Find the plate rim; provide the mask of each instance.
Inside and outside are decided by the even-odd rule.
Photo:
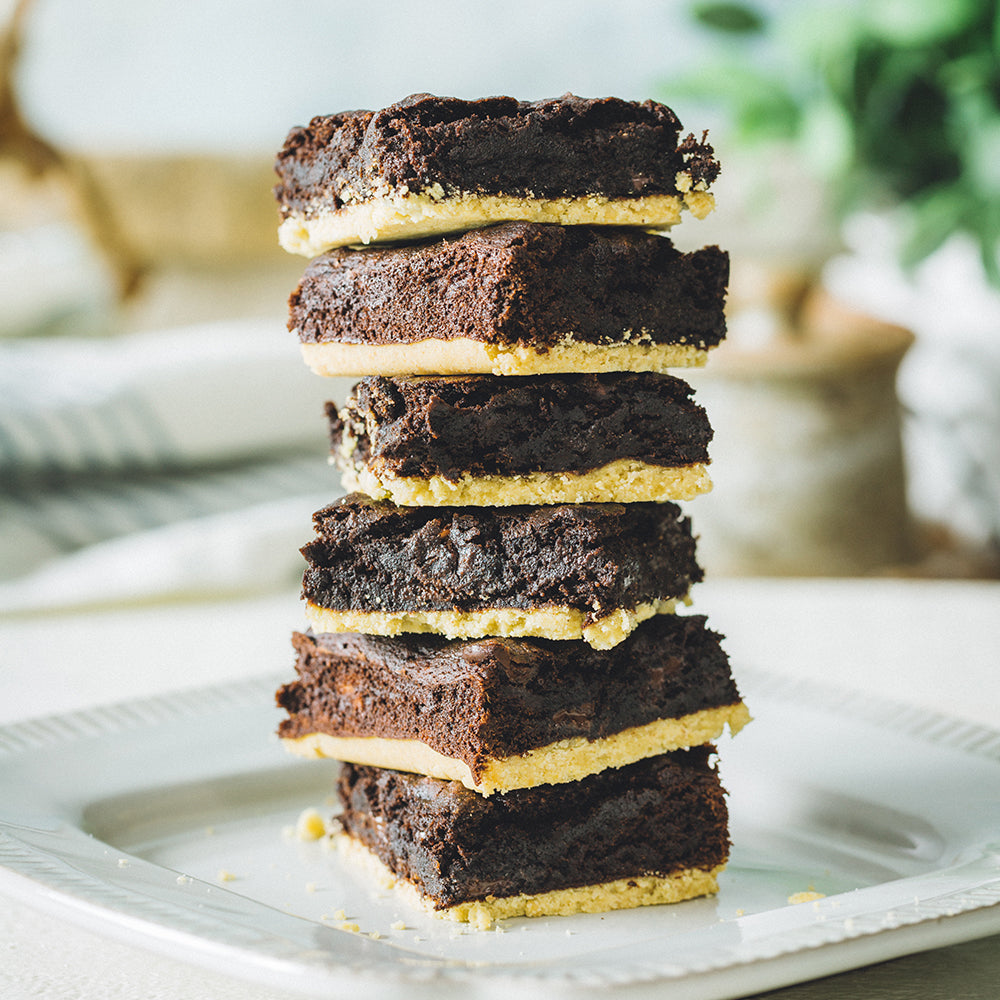
[[[383,963],[374,971],[356,956],[331,961],[329,954],[309,958],[243,946],[163,924],[131,898],[115,906],[94,899],[94,892],[70,888],[50,871],[40,871],[38,850],[10,832],[19,826],[7,820],[0,806],[0,890],[94,930],[93,917],[103,918],[99,928],[140,947],[177,957],[178,938],[183,940],[187,960],[234,975],[233,954],[245,959],[234,967],[249,970],[241,978],[320,993],[335,984],[358,980],[371,992],[373,986],[456,987],[488,982],[492,989],[506,983],[585,988],[614,987],[640,993],[652,984],[669,982],[679,1000],[746,995],[743,990],[732,991],[731,974],[756,965],[754,993],[938,946],[1000,932],[1000,840],[988,879],[954,887],[910,913],[894,913],[892,921],[870,919],[855,922],[849,933],[831,923],[807,922],[782,934],[783,947],[681,969],[665,962],[642,962],[623,975],[580,969],[507,970],[497,965],[486,978],[474,963],[452,958],[417,969]],[[144,726],[188,722],[203,714],[249,706],[259,710],[285,677],[272,672],[238,680],[101,704],[68,712],[0,725],[0,773],[20,756],[94,737],[123,737]],[[806,704],[933,745],[1000,763],[1000,729],[829,683],[741,666],[736,677],[757,695],[793,704]],[[354,951],[366,952],[358,935],[344,935]],[[314,925],[308,919],[286,915],[288,920]],[[48,817],[66,826],[66,815]],[[766,915],[735,918],[737,923]]]

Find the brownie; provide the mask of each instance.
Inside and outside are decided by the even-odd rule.
[[[347,834],[363,844],[397,876],[415,886],[438,909],[470,901],[550,892],[651,875],[664,877],[689,869],[712,871],[725,863],[729,848],[727,808],[713,761],[714,747],[706,746],[656,757],[567,784],[519,790],[485,799],[457,783],[359,765],[342,764],[338,791],[343,810],[339,820]]]
[[[704,409],[693,401],[690,386],[673,376],[651,372],[524,377],[471,376],[369,377],[355,385],[342,411],[327,403],[332,454],[339,459],[398,477],[443,477],[457,482],[465,474],[516,476],[538,471],[585,472],[626,457],[654,465],[675,466],[708,461],[708,445],[713,433]],[[345,433],[353,452],[343,457]]]
[[[674,503],[592,504],[484,508],[404,507],[352,493],[317,511],[313,517],[317,537],[301,549],[308,563],[303,580],[303,597],[311,604],[325,609],[391,612],[428,611],[473,611],[496,608],[531,609],[555,606],[577,609],[589,624],[617,609],[634,609],[641,603],[685,598],[692,584],[702,579],[689,520]]]
[[[463,760],[478,780],[487,760],[514,756],[559,741],[582,737],[591,742],[656,720],[675,718],[708,708],[736,704],[740,699],[719,634],[707,629],[705,616],[662,615],[642,623],[626,640],[610,650],[598,651],[581,641],[553,641],[537,638],[490,638],[452,642],[437,636],[376,637],[360,634],[293,634],[299,679],[278,690],[277,702],[289,715],[280,723],[279,736],[292,739],[312,733],[419,740],[442,754]]]
[[[289,327],[303,343],[385,344],[466,338],[488,344],[529,346],[540,353],[567,339],[601,346],[631,341],[649,344],[681,344],[704,351],[718,345],[725,335],[724,304],[729,273],[729,256],[715,245],[684,254],[667,238],[624,227],[570,226],[513,221],[418,244],[331,251],[311,261],[289,303]]]
[[[418,93],[379,111],[359,110],[315,117],[307,126],[292,129],[277,157],[275,194],[284,217],[293,211],[309,217],[319,205],[334,209],[390,191],[424,192],[438,184],[446,194],[456,191],[551,197],[601,194],[614,199],[677,191],[676,174],[687,173],[695,185],[709,186],[719,171],[711,146],[691,134],[681,140],[681,125],[672,109],[654,101],[630,102],[615,98],[587,99],[568,94],[560,98],[526,102],[503,96],[470,101]]]

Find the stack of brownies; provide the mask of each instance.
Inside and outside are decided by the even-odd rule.
[[[294,634],[298,679],[279,689],[282,740],[297,754],[341,759],[339,839],[437,914],[486,926],[501,917],[596,911],[674,901],[712,892],[729,850],[727,812],[710,741],[749,720],[718,637],[700,615],[674,614],[701,576],[689,521],[675,502],[706,492],[710,425],[688,386],[665,369],[701,363],[723,336],[728,257],[716,247],[681,254],[661,232],[680,221],[682,210],[704,217],[718,167],[704,138],[683,137],[674,112],[659,103],[563,98],[529,103],[506,98],[471,101],[416,95],[386,109],[320,117],[290,133],[276,163],[283,247],[313,258],[290,302],[290,323],[314,372],[362,376],[341,408],[328,405],[332,450],[350,494],[315,513],[303,587],[309,631]]]

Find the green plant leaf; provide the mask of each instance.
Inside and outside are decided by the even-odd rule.
[[[955,185],[945,185],[932,190],[910,201],[910,226],[902,248],[901,261],[904,267],[910,268],[928,256],[941,246],[947,238],[961,228],[968,205],[968,196]]]
[[[982,212],[979,216],[979,224],[978,231],[980,255],[985,272],[989,281],[996,287],[1000,288],[1000,202],[992,198],[987,200]]]
[[[686,97],[713,104],[725,110],[736,140],[748,144],[791,139],[797,134],[801,120],[801,103],[778,78],[749,67],[724,63],[704,64],[695,72],[682,79],[665,82],[664,90],[673,102],[679,97]]]
[[[819,176],[832,180],[845,174],[852,165],[854,153],[852,122],[841,107],[827,100],[817,100],[805,107],[799,131],[803,158]]]
[[[862,5],[866,23],[872,35],[892,46],[906,47],[935,45],[957,36],[975,23],[992,5],[992,0],[868,0]]]
[[[922,54],[906,49],[883,49],[878,46],[867,46],[859,51],[855,87],[846,108],[855,124],[855,139],[858,162],[881,175],[900,197],[905,198],[960,177],[962,168],[960,153],[952,144],[949,125],[949,96],[937,82],[935,74],[928,71]]]
[[[904,204],[911,212],[911,231],[902,256],[909,265],[927,256],[955,231],[965,232],[979,243],[988,275],[1000,286],[997,246],[1000,239],[1000,0],[817,0],[809,5],[786,2],[765,6],[763,15],[744,3],[700,2],[692,8],[697,21],[714,35],[716,53],[724,62],[714,68],[712,81],[702,80],[711,92],[710,98],[734,124],[734,141],[757,145],[791,142],[808,169],[827,183],[838,215],[866,205]],[[758,33],[766,33],[770,74],[759,71],[763,51]]]
[[[762,15],[755,9],[747,5],[733,2],[703,2],[694,4],[691,9],[692,17],[704,27],[727,34],[740,35],[759,34],[764,30],[766,23]]]

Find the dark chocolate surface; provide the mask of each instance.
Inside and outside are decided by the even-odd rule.
[[[592,622],[618,608],[634,609],[638,604],[686,596],[691,584],[702,579],[689,521],[674,503],[592,504],[463,508],[437,507],[405,507],[351,493],[315,513],[313,519],[318,537],[301,549],[308,563],[303,579],[303,597],[317,606],[337,610],[392,611],[471,611],[490,608],[530,609],[549,606],[577,608]]]
[[[292,129],[276,159],[276,196],[283,214],[313,212],[319,204],[334,209],[355,198],[366,199],[384,188],[419,192],[439,183],[447,194],[467,192],[555,197],[597,194],[617,198],[676,192],[675,175],[683,169],[697,182],[712,183],[719,171],[711,145],[690,135],[680,141],[680,121],[667,106],[653,101],[629,102],[615,98],[587,99],[568,94],[554,99],[524,103],[504,96],[471,101],[418,93],[379,111],[360,110],[316,117],[306,126]]]
[[[653,343],[687,344],[701,349],[716,346],[725,335],[724,305],[729,273],[729,255],[714,246],[683,254],[667,238],[625,228],[512,222],[473,231],[457,236],[407,245],[331,251],[311,261],[289,303],[289,326],[303,342],[408,343],[431,338],[449,340],[459,337],[500,344],[529,344],[543,351],[570,333],[579,341],[601,344],[621,342],[624,330]]]
[[[357,765],[343,764],[338,788],[345,830],[370,848],[394,873],[415,885],[440,908],[471,900],[543,892],[644,875],[666,875],[683,868],[711,869],[725,861],[729,848],[726,801],[711,759],[714,748],[706,746],[653,758],[566,784],[518,790],[486,799],[453,782]]]
[[[708,630],[704,616],[659,615],[641,624],[626,640],[609,650],[598,651],[581,641],[505,638],[449,641],[435,635],[383,638],[358,634],[293,634],[299,679],[279,689],[276,702],[290,714],[280,723],[279,736],[292,738],[316,732],[339,736],[367,736],[419,740],[441,753],[465,761],[478,779],[487,760],[513,756],[567,738],[601,739],[630,727],[740,701],[718,633]]]
[[[708,445],[713,433],[704,409],[693,402],[691,388],[677,377],[650,373],[613,373],[600,375],[367,377],[354,387],[343,410],[349,435],[357,441],[351,461],[378,473],[404,477],[442,476],[453,481],[465,474],[514,476],[537,472],[587,472],[618,459],[634,459],[661,466],[678,466],[708,461]],[[345,423],[332,403],[327,405],[332,451],[339,458]]]

